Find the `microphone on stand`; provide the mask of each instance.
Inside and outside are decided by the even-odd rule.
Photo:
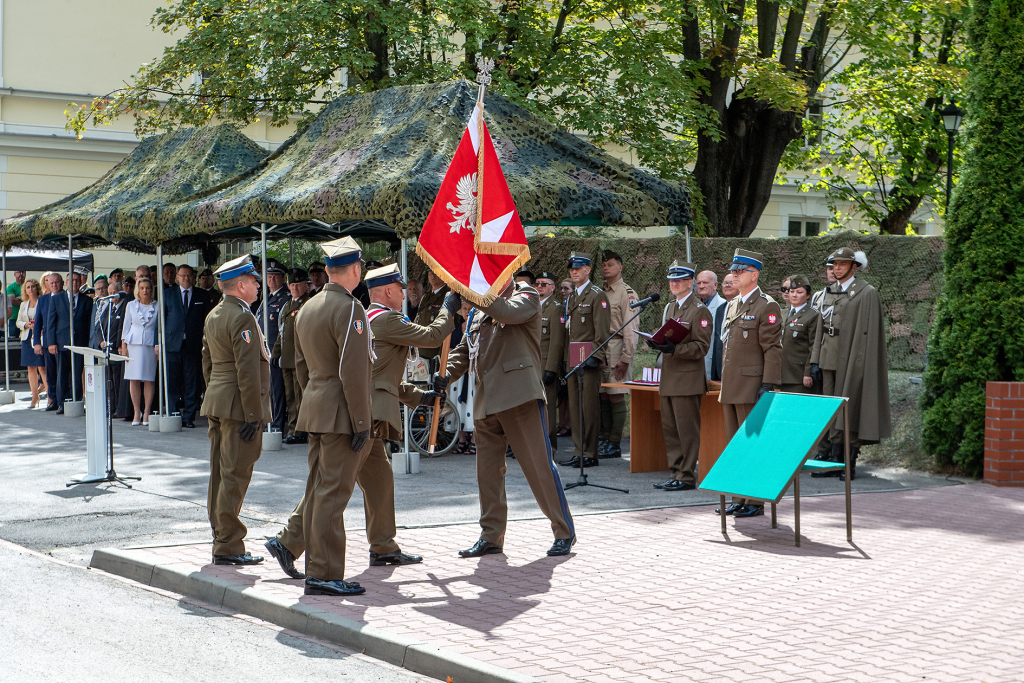
[[[630,309],[635,309],[639,307],[643,307],[651,303],[656,302],[660,300],[660,293],[653,293],[648,297],[644,299],[638,301],[630,305]]]

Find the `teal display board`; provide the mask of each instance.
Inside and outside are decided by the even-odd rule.
[[[699,489],[721,494],[778,502],[781,498],[794,475],[817,446],[822,436],[842,406],[845,398],[785,393],[767,393],[758,402],[700,485]]]

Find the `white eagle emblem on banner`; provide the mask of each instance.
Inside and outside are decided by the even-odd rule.
[[[472,232],[476,221],[477,205],[476,191],[477,187],[477,172],[462,177],[457,181],[456,190],[456,197],[459,202],[457,207],[448,201],[446,208],[451,212],[454,219],[450,224],[450,233],[460,234],[460,230],[464,228]]]

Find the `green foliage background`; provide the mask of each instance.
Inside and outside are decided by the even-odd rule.
[[[723,280],[736,247],[761,252],[766,262],[760,280],[763,290],[781,302],[780,284],[786,277],[796,274],[807,274],[816,289],[822,289],[825,281],[824,260],[832,251],[843,246],[865,251],[869,260],[868,270],[857,274],[878,289],[884,308],[889,368],[896,370],[921,371],[925,366],[926,347],[935,301],[943,287],[942,256],[945,242],[941,237],[864,234],[850,231],[821,237],[801,238],[691,238],[691,255],[699,270],[712,270]],[[643,298],[657,291],[663,297],[659,304],[649,306],[641,318],[641,329],[652,330],[658,326],[664,305],[670,297],[666,276],[669,265],[675,259],[686,260],[685,235],[654,239],[610,238],[534,237],[530,239],[531,260],[526,268],[535,273],[546,270],[560,277],[568,277],[567,262],[570,252],[579,250],[595,255],[610,250],[622,255],[624,263],[624,279]],[[414,256],[410,256],[410,270],[413,277],[425,277],[424,265]],[[600,265],[591,273],[594,282],[601,283]]]
[[[945,235],[948,246],[945,256],[947,286],[939,303],[930,343],[932,352],[925,380],[923,445],[944,463],[952,463],[977,476],[983,467],[985,392],[985,381],[1024,381],[1024,147],[1024,4],[1017,0],[976,0],[967,28],[975,59],[967,85],[966,150],[961,182],[953,196]]]

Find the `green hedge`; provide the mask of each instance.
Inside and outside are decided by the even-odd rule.
[[[985,381],[1024,381],[1024,153],[1024,4],[1017,0],[976,0],[967,28],[974,59],[966,90],[965,153],[960,182],[952,199],[946,233],[948,244],[945,260],[948,285],[939,301],[930,343],[932,352],[925,380],[923,444],[928,452],[935,453],[940,463],[953,464],[976,476],[982,472],[984,447]]]
[[[845,246],[864,251],[869,258],[869,267],[861,276],[878,289],[885,309],[889,368],[921,372],[925,364],[926,344],[932,320],[933,305],[943,286],[942,261],[944,241],[939,237],[875,235],[845,232],[835,235],[807,238],[696,238],[691,240],[692,257],[699,270],[711,269],[723,279],[736,247],[761,252],[766,259],[761,278],[762,288],[781,302],[780,286],[785,277],[795,274],[807,274],[818,290],[825,282],[824,259],[835,249]],[[685,236],[675,236],[666,238],[642,239],[625,237],[592,239],[534,237],[530,239],[531,260],[527,268],[535,273],[546,270],[566,278],[569,253],[578,249],[595,255],[607,249],[619,253],[624,259],[624,279],[643,297],[659,291],[663,302],[648,308],[640,320],[642,329],[653,330],[660,321],[661,312],[670,295],[666,277],[668,267],[673,259],[686,260]],[[423,264],[411,255],[410,268],[413,276],[423,276]],[[600,265],[594,268],[593,279],[600,284]]]

